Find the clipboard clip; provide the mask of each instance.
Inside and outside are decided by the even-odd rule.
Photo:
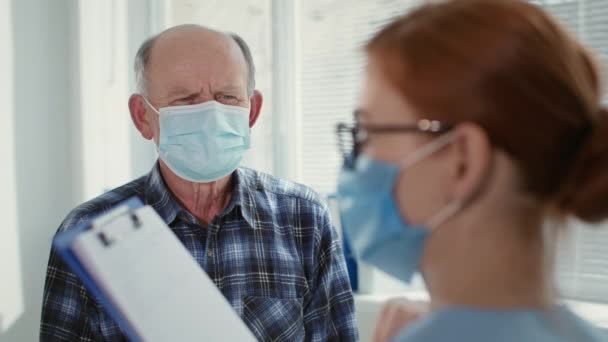
[[[116,234],[116,232],[110,232],[103,229],[107,226],[118,219],[123,217],[128,216],[130,219],[134,229],[137,229],[141,227],[142,223],[134,209],[126,205],[119,207],[92,221],[92,228],[96,233],[97,237],[104,247],[108,247],[120,239],[122,234]]]

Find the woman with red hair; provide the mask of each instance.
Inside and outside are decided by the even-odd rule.
[[[519,0],[454,0],[425,4],[387,26],[366,45],[369,60],[355,126],[338,125],[338,133],[345,162],[337,187],[344,231],[357,257],[406,282],[419,270],[430,294],[429,312],[403,328],[400,317],[388,313],[378,321],[376,340],[417,341],[600,341],[600,333],[561,304],[552,279],[557,231],[570,216],[595,224],[608,219],[608,113],[601,103],[602,91],[599,73],[590,53],[539,7]]]

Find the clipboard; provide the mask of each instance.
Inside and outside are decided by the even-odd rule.
[[[139,198],[132,198],[119,204],[108,212],[57,235],[52,243],[60,256],[82,281],[84,285],[120,327],[131,341],[256,341],[253,335],[216,286],[152,207],[143,205]]]

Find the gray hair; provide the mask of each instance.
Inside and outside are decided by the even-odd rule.
[[[135,59],[134,67],[137,91],[142,94],[146,95],[146,88],[148,80],[147,77],[147,71],[149,63],[151,51],[153,46],[160,34],[157,34],[145,40],[139,48],[136,54]],[[255,67],[251,51],[247,43],[238,35],[234,33],[228,33],[227,35],[237,44],[245,59],[248,70],[247,91],[249,95],[252,95],[255,88]]]
[[[229,35],[239,47],[245,59],[247,66],[248,70],[248,74],[247,89],[249,95],[252,95],[256,85],[255,78],[255,73],[256,71],[251,51],[248,45],[243,38],[234,33],[229,33]]]

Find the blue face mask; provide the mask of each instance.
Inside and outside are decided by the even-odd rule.
[[[249,109],[241,107],[225,105],[215,101],[209,101],[201,104],[180,106],[164,107],[157,110],[144,98],[147,104],[159,114],[160,134],[158,148],[159,157],[167,166],[173,172],[180,177],[191,182],[212,182],[231,174],[239,165],[245,153],[250,146]]]
[[[426,241],[432,229],[442,223],[461,207],[456,204],[448,205],[424,225],[413,225],[402,217],[396,204],[393,193],[400,172],[451,142],[453,135],[447,134],[415,151],[398,166],[378,161],[362,155],[357,158],[354,169],[343,168],[338,180],[338,198],[343,230],[356,256],[361,260],[372,265],[404,282],[409,282],[417,271]]]

